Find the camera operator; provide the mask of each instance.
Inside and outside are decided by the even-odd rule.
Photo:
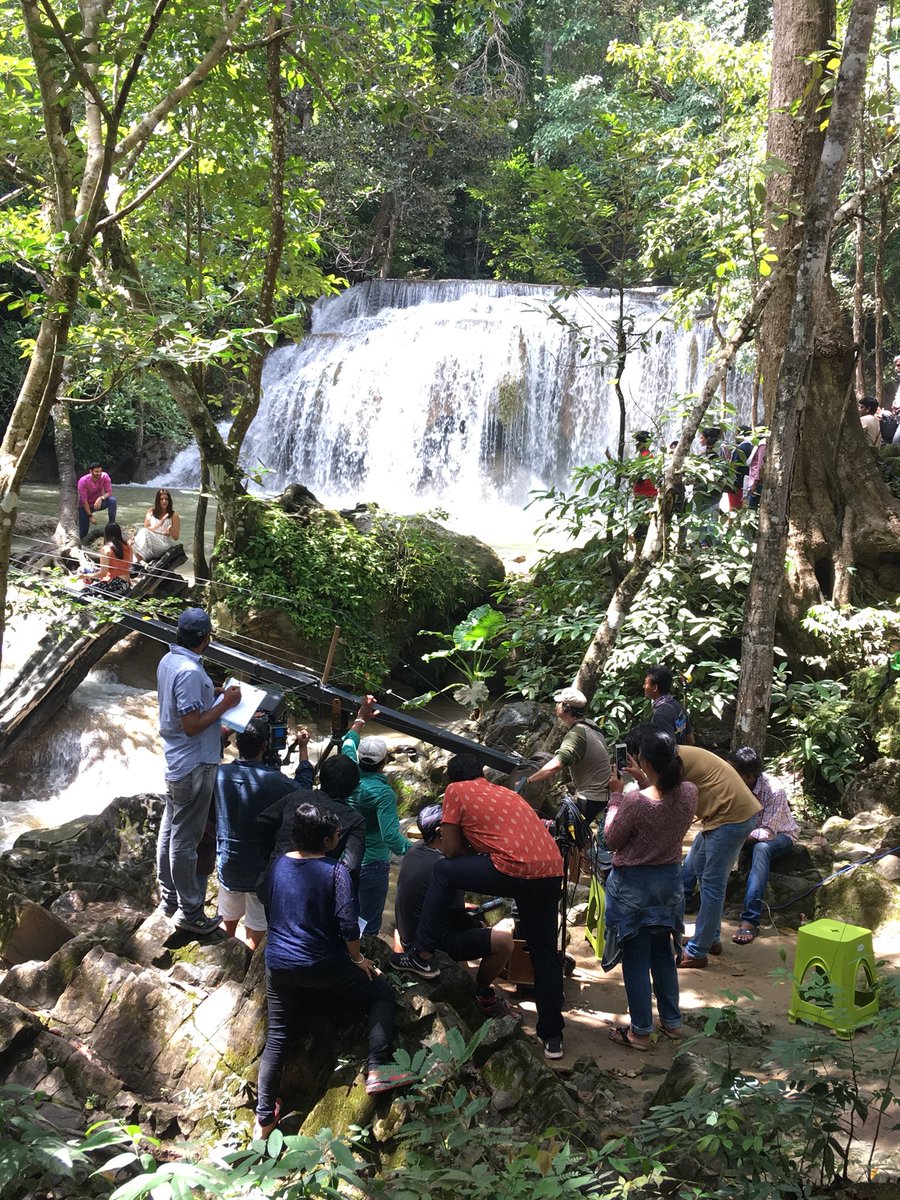
[[[562,891],[563,864],[561,854],[550,832],[528,803],[515,792],[484,780],[480,760],[472,754],[459,754],[450,760],[442,816],[443,857],[435,863],[410,950],[390,957],[391,966],[432,980],[441,974],[433,959],[446,933],[452,899],[458,890],[515,899],[532,963],[538,1017],[536,1030],[548,1059],[563,1058],[563,963],[558,947],[558,913]]]
[[[590,822],[606,807],[609,800],[609,784],[611,769],[609,753],[604,737],[598,728],[586,718],[587,700],[583,693],[574,687],[563,689],[555,694],[556,715],[567,731],[554,757],[524,780],[525,784],[539,783],[550,779],[566,766],[574,789],[585,798],[584,814]]]
[[[485,1017],[520,1016],[492,986],[509,961],[515,943],[511,932],[477,922],[465,909],[463,892],[459,891],[453,896],[448,917],[448,927],[438,949],[459,962],[480,959],[476,980],[475,1004]],[[434,867],[443,858],[442,806],[438,804],[424,807],[417,816],[417,824],[422,835],[422,842],[413,844],[402,860],[396,886],[395,907],[395,949],[399,952],[407,950],[412,943]]]
[[[255,950],[267,927],[265,912],[255,894],[257,878],[267,863],[257,840],[256,822],[261,813],[281,798],[296,791],[296,783],[281,773],[277,766],[269,765],[270,723],[265,713],[257,713],[237,736],[238,760],[220,766],[214,790],[216,821],[217,873],[219,882],[218,909],[226,931],[234,936],[240,917],[244,917],[246,945]]]

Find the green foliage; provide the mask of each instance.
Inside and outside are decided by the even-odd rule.
[[[593,703],[613,737],[643,717],[642,681],[647,666],[663,661],[682,676],[685,704],[695,716],[721,717],[733,702],[736,689],[743,600],[750,569],[755,514],[741,510],[735,518],[715,520],[704,505],[686,505],[673,519],[667,556],[652,570],[624,622]],[[573,474],[574,490],[567,493],[554,489],[539,498],[549,504],[545,528],[584,541],[580,549],[552,552],[542,557],[532,581],[513,581],[499,596],[512,611],[507,624],[508,686],[533,699],[552,694],[561,679],[572,678],[615,586],[635,551],[638,535],[647,522],[651,502],[630,493],[636,480],[661,474],[660,456],[581,469]],[[685,475],[699,494],[727,483],[728,463],[691,458]]]
[[[217,565],[217,577],[229,586],[224,603],[237,612],[276,607],[287,616],[310,647],[326,647],[337,624],[342,631],[339,659],[342,670],[356,683],[370,689],[382,681],[398,649],[395,629],[411,622],[407,637],[413,635],[427,614],[450,617],[458,606],[460,594],[472,587],[469,565],[451,554],[438,526],[424,518],[377,515],[371,534],[361,534],[354,526],[326,510],[312,510],[303,521],[267,504],[257,528],[239,549],[226,548]]]
[[[502,613],[486,604],[473,610],[454,629],[450,635],[434,631],[422,631],[422,635],[436,638],[445,643],[445,648],[422,655],[423,662],[444,661],[457,670],[464,680],[462,687],[455,683],[438,690],[430,691],[407,701],[403,708],[421,707],[429,703],[438,695],[452,690],[454,700],[471,712],[479,711],[489,699],[488,681],[496,675],[500,659],[498,638],[505,623]]]
[[[805,785],[819,800],[841,795],[867,757],[873,757],[870,736],[870,714],[868,708],[850,696],[844,683],[830,679],[789,681],[783,667],[776,672],[772,696],[772,717],[777,737],[784,747],[780,760],[785,767],[801,774]]]

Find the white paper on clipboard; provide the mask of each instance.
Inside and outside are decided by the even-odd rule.
[[[236,686],[241,689],[242,696],[239,704],[225,712],[220,719],[222,724],[228,728],[238,733],[243,732],[251,719],[260,708],[267,694],[265,690],[252,686],[231,677],[225,682],[225,688]]]

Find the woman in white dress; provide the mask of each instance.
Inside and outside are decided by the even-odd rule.
[[[174,512],[170,493],[165,489],[159,489],[156,493],[153,506],[146,514],[143,527],[135,535],[132,541],[132,546],[137,560],[142,561],[158,559],[177,543],[180,535],[180,517]]]

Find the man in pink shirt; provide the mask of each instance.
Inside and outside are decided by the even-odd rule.
[[[95,523],[95,513],[108,508],[108,522],[116,522],[117,502],[112,493],[112,486],[110,478],[100,462],[93,462],[90,467],[89,472],[80,478],[77,484],[79,537],[83,541],[87,535],[91,524]]]

